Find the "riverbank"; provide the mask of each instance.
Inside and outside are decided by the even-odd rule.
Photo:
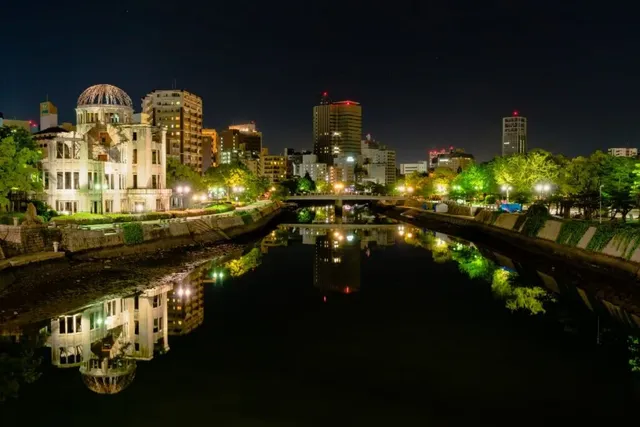
[[[519,215],[505,214],[492,218],[461,216],[430,212],[419,208],[404,206],[379,206],[380,211],[391,218],[438,231],[454,234],[466,239],[501,247],[505,251],[514,251],[526,256],[527,253],[547,258],[559,258],[571,266],[594,270],[622,280],[637,280],[640,276],[640,263],[636,261],[640,256],[634,252],[628,260],[623,256],[624,250],[617,242],[610,242],[600,251],[589,251],[585,249],[595,233],[593,227],[587,230],[576,246],[563,245],[555,242],[563,225],[560,221],[548,220],[534,238],[521,233],[522,223],[518,223]]]

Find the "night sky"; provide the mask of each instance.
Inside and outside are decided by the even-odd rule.
[[[516,109],[529,119],[529,145],[573,156],[612,146],[639,146],[638,114],[640,110],[640,30],[632,9],[614,9],[611,3],[568,1],[365,1],[265,1],[232,0],[168,2],[126,1],[3,2],[0,8],[0,109],[7,118],[38,119],[38,105],[46,96],[58,106],[61,121],[73,121],[77,96],[89,85],[108,82],[128,92],[139,112],[141,98],[152,89],[170,89],[175,77],[178,86],[204,98],[204,126],[217,128],[254,119],[271,151],[280,152],[285,147],[312,149],[312,108],[324,90],[335,100],[351,99],[363,103],[364,131],[397,150],[399,163],[424,159],[429,148],[456,145],[484,160],[500,152],[501,118]]]

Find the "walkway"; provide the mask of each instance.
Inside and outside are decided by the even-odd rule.
[[[181,218],[187,221],[197,220],[203,217],[218,216],[229,216],[234,215],[234,212],[248,210],[261,207],[266,204],[272,203],[272,201],[266,200],[261,200],[245,206],[244,207],[240,207],[233,211],[216,214],[210,214]],[[123,223],[108,223],[104,224],[81,225],[80,228],[84,229],[97,230],[114,228],[114,225],[119,224],[125,224]],[[161,222],[167,220],[161,220],[151,220],[141,221],[141,223],[146,224],[160,224]]]

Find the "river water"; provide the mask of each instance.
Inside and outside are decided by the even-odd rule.
[[[631,417],[637,401],[640,349],[633,283],[615,282],[591,272],[569,271],[559,261],[515,258],[499,249],[371,215],[366,209],[347,208],[336,217],[333,207],[304,208],[227,257],[210,260],[205,251],[200,256],[206,260],[138,291],[113,291],[78,299],[77,291],[55,316],[46,310],[47,301],[30,301],[27,315],[3,322],[3,346],[15,356],[28,353],[12,365],[3,360],[4,379],[10,371],[14,378],[38,379],[15,390],[5,383],[1,391],[17,395],[0,404],[1,419],[28,425],[225,425],[259,426],[340,425],[446,425],[456,423],[527,425],[560,417],[571,421]]]

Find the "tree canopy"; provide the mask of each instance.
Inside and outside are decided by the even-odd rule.
[[[29,134],[25,130],[21,129],[5,127],[0,127],[0,205],[5,209],[9,202],[8,197],[9,193],[13,190],[24,191],[38,191],[42,189],[42,185],[39,178],[38,163],[42,156],[36,145]]]

